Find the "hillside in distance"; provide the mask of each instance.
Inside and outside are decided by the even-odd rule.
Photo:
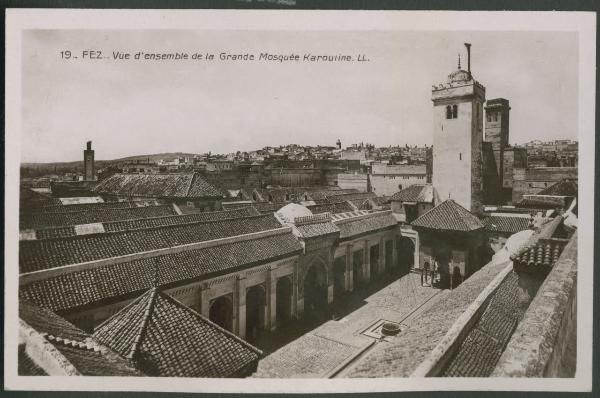
[[[21,163],[21,176],[38,176],[55,173],[59,174],[68,173],[83,172],[83,160],[78,161],[64,162],[36,163]],[[169,161],[179,157],[192,157],[199,154],[179,152],[174,152],[170,153],[162,153],[156,154],[138,155],[109,160],[95,160],[95,169],[99,169],[111,166],[116,167],[120,167],[125,163],[138,161],[142,162],[157,162],[161,159]]]

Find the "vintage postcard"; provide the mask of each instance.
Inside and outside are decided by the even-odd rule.
[[[6,39],[5,384],[11,390],[164,391],[195,392],[337,392],[459,390],[591,391],[595,72],[596,22],[594,13],[534,12],[452,12],[241,10],[79,10],[8,9]]]

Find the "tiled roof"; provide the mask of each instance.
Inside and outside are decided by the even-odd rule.
[[[195,213],[180,215],[167,216],[116,221],[102,223],[104,232],[111,232],[149,228],[154,228],[163,226],[187,224],[197,222],[205,222],[247,217],[261,214],[255,208],[250,207],[231,210],[210,212]],[[37,239],[44,239],[68,237],[77,235],[75,226],[66,226],[64,227],[52,227],[39,229],[35,230]]]
[[[542,195],[536,194],[538,195],[528,195],[524,197],[515,205],[522,208],[560,208],[567,207],[567,197],[561,196],[550,196]]]
[[[237,219],[223,220],[211,222],[176,225],[146,229],[76,236],[58,239],[19,241],[19,271],[23,273],[119,256],[216,239],[274,229],[281,228],[280,224],[272,214]]]
[[[548,195],[565,196],[578,197],[578,182],[571,180],[562,180],[548,187],[537,193],[539,195]]]
[[[245,207],[231,210],[187,214],[185,215],[168,216],[155,218],[151,218],[117,221],[104,223],[104,228],[107,232],[159,227],[173,225],[178,225],[199,222],[212,222],[225,220],[242,218],[261,215],[254,207]]]
[[[552,238],[548,239],[539,239],[534,245],[526,247],[518,254],[512,257],[514,265],[516,271],[535,272],[539,272],[543,275],[547,274],[559,258],[567,242],[567,239],[559,239]]]
[[[483,223],[487,231],[495,232],[508,233],[513,234],[524,230],[529,229],[529,225],[530,221],[529,218],[521,217],[497,216],[490,216],[482,219]]]
[[[320,236],[330,234],[336,233],[340,231],[338,227],[330,221],[323,222],[303,225],[297,226],[296,227],[300,232],[304,238],[311,238]]]
[[[36,239],[41,239],[60,238],[72,236],[76,236],[75,227],[73,226],[60,226],[58,227],[53,227],[43,228],[35,230]]]
[[[432,184],[415,184],[400,191],[394,194],[391,199],[393,201],[409,202],[428,203],[432,203],[434,198],[433,192],[433,188]]]
[[[23,209],[26,211],[32,213],[62,213],[84,211],[108,209],[123,208],[138,207],[134,202],[125,201],[121,202],[114,202],[92,203],[85,204],[59,205],[50,205],[41,207],[37,207],[32,209]]]
[[[375,212],[357,217],[353,217],[346,219],[342,219],[334,220],[334,222],[340,231],[340,239],[345,239],[373,231],[390,228],[396,226],[398,223],[396,219],[390,211],[383,211],[381,212]]]
[[[20,299],[27,299],[39,305],[58,311],[112,300],[116,297],[120,298],[142,292],[153,286],[153,275],[158,264],[161,286],[172,286],[187,281],[211,277],[228,273],[246,266],[254,265],[297,254],[302,251],[302,247],[293,234],[288,232],[249,240],[236,241],[220,245],[166,254],[151,258],[139,259],[117,264],[107,265],[52,277],[20,286]]]
[[[224,196],[224,192],[208,182],[203,177],[196,173],[180,173],[176,174],[116,174],[100,182],[94,189],[96,193],[124,196],[129,196],[167,198],[201,198],[208,197],[212,198]]]
[[[61,213],[22,213],[20,216],[20,229],[35,229],[47,227],[66,226],[86,224],[129,219],[156,217],[171,215],[175,214],[171,205],[161,205],[159,206],[154,206],[123,208],[107,208],[84,211],[80,211]]]
[[[440,376],[449,377],[488,377],[494,369],[505,347],[512,335],[518,323],[523,316],[524,311],[519,294],[518,277],[516,273],[512,272],[502,281],[481,317],[473,327]]]
[[[51,344],[64,355],[67,360],[83,375],[96,376],[142,376],[143,374],[137,370],[126,360],[120,357],[110,350],[103,346],[86,333],[51,311],[20,300],[19,309],[19,317],[39,333],[43,335],[46,341]]]
[[[312,238],[324,235],[339,233],[339,229],[331,220],[331,216],[326,213],[296,218],[294,221],[294,227],[299,231],[303,238]]]
[[[47,309],[39,307],[25,300],[19,300],[19,317],[25,321],[30,326],[38,332],[75,341],[85,341],[89,336],[87,333],[81,330],[66,320]]]
[[[474,215],[466,209],[450,199],[449,199],[423,214],[411,223],[413,227],[419,227],[431,229],[453,231],[459,231],[470,232],[484,227],[483,223]]]
[[[231,333],[221,328],[186,306],[156,289],[151,289],[99,326],[94,333],[94,337],[126,358],[130,358],[146,374],[152,376],[191,377],[242,377],[254,370],[262,353],[257,349]]]
[[[316,214],[328,212],[333,214],[350,212],[355,209],[346,201],[341,202],[325,204],[320,204],[305,206],[314,214]]]

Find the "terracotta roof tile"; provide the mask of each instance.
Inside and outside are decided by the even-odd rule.
[[[112,221],[130,219],[157,217],[176,214],[171,205],[160,205],[158,206],[130,207],[122,208],[102,208],[69,212],[39,213],[21,213],[20,218],[20,229],[38,229],[48,227],[69,226]]]
[[[39,333],[43,335],[47,342],[51,344],[64,355],[67,360],[83,375],[96,376],[142,376],[143,374],[133,367],[131,363],[111,350],[102,345],[88,334],[48,309],[42,308],[20,299],[19,310],[19,317]]]
[[[536,194],[538,195],[528,195],[523,197],[516,205],[517,207],[526,208],[566,208],[568,202],[567,197],[559,196],[550,196],[542,195]]]
[[[567,242],[567,239],[557,239],[551,238],[549,239],[538,239],[533,245],[525,247],[520,253],[512,257],[514,264],[515,270],[529,272],[539,272],[543,275],[547,274],[554,265],[560,256]]]
[[[51,205],[27,209],[22,209],[22,211],[32,213],[63,213],[84,211],[108,209],[138,207],[134,202],[126,201],[122,202],[111,202],[95,203],[79,204],[65,205],[61,204],[57,205]]]
[[[302,247],[291,232],[242,241],[236,241],[216,246],[194,249],[116,264],[107,265],[52,277],[20,286],[20,298],[31,301],[41,306],[57,311],[93,304],[142,292],[153,286],[155,267],[159,266],[160,286],[171,286],[185,282],[225,274],[244,267],[259,264],[297,254],[302,251]]]
[[[518,277],[516,273],[512,272],[502,282],[494,294],[480,318],[470,331],[465,339],[461,344],[456,354],[454,354],[441,376],[452,377],[488,377],[494,369],[506,345],[510,339],[517,325],[522,318],[525,311],[521,303],[519,295]]]
[[[104,194],[136,197],[177,198],[203,198],[207,197],[214,198],[224,196],[224,192],[208,182],[203,177],[196,173],[180,173],[176,174],[116,174],[100,182],[93,190],[98,193]]]
[[[159,227],[173,225],[178,225],[199,222],[210,222],[244,218],[247,217],[256,216],[260,214],[254,207],[246,207],[230,210],[210,212],[194,213],[182,215],[168,216],[153,218],[126,220],[104,223],[104,228],[107,232]]]
[[[374,212],[367,215],[363,215],[356,217],[352,217],[345,219],[341,218],[333,221],[340,230],[340,239],[346,239],[369,232],[390,228],[397,226],[398,223],[396,219],[390,211],[383,211],[379,212]]]
[[[529,218],[521,217],[499,216],[491,216],[481,219],[487,231],[495,232],[508,233],[513,234],[524,230],[529,229],[530,222]]]
[[[157,376],[186,377],[242,377],[254,370],[261,355],[259,350],[227,331],[221,328],[188,307],[156,289],[151,289],[98,327],[93,335],[97,339],[123,356],[129,358],[148,375]]]
[[[431,203],[433,202],[433,186],[430,184],[415,184],[400,191],[394,194],[391,198],[392,201],[410,202]]]
[[[328,212],[333,214],[349,212],[354,210],[353,206],[345,201],[341,201],[343,202],[320,204],[305,206],[314,214],[316,214]]]
[[[422,215],[412,222],[412,226],[440,230],[470,232],[484,227],[483,223],[474,215],[466,209],[450,199],[448,199]]]
[[[163,226],[154,228],[77,236],[58,239],[19,241],[19,271],[23,273],[119,256],[216,239],[279,228],[282,226],[272,214],[238,219],[223,220],[211,222],[200,222],[188,224]]]

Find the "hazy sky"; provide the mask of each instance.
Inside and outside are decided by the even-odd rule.
[[[458,51],[462,54],[464,70],[466,66],[464,42],[472,43],[471,67],[474,78],[486,87],[486,99],[505,97],[511,103],[510,142],[514,144],[536,139],[578,138],[578,54],[576,33],[528,32],[400,32],[186,31],[63,31],[26,31],[23,37],[22,101],[23,105],[22,162],[79,161],[87,139],[93,141],[97,159],[111,159],[126,156],[164,152],[222,153],[292,143],[311,145],[334,145],[338,137],[344,146],[363,141],[377,145],[432,144],[432,115],[431,86],[444,81],[449,73],[456,69]],[[81,60],[82,50],[102,50],[104,55],[112,57],[112,51],[136,52],[241,53],[269,52],[282,54],[351,55],[365,54],[369,62],[333,63],[222,62],[218,61],[143,61]],[[70,49],[80,60],[63,60],[59,54]]]

